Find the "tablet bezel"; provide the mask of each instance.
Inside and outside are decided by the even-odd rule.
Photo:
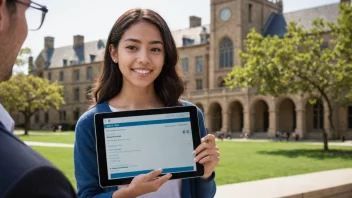
[[[195,106],[178,106],[176,107],[170,107],[154,109],[150,109],[129,111],[108,112],[104,113],[96,113],[94,117],[96,144],[97,158],[99,179],[99,183],[101,187],[105,187],[121,185],[129,184],[134,177],[125,178],[119,179],[115,179],[109,180],[108,175],[107,166],[106,151],[104,130],[104,126],[103,119],[109,118],[126,117],[137,116],[150,115],[163,114],[176,113],[189,112],[190,114],[193,144],[194,150],[200,145],[200,132],[199,127],[197,107]],[[196,162],[196,171],[176,173],[172,173],[172,177],[169,179],[177,179],[186,178],[199,177],[204,175],[204,166]]]

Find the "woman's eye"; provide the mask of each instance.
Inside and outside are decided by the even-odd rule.
[[[156,52],[160,52],[162,50],[159,48],[152,48],[151,51]]]
[[[130,50],[136,50],[138,49],[134,46],[127,46],[126,48]]]

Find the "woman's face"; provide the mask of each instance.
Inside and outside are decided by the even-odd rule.
[[[110,53],[114,62],[118,63],[121,72],[123,77],[123,86],[134,86],[140,88],[154,87],[154,80],[158,77],[161,72],[164,62],[165,53],[164,52],[164,44],[159,29],[154,25],[147,22],[138,22],[125,31],[116,49],[111,46]]]

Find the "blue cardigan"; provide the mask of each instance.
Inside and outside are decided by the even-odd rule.
[[[111,112],[107,101],[103,101],[92,108],[81,116],[77,123],[76,128],[74,148],[74,168],[77,185],[78,196],[81,198],[91,197],[104,198],[112,197],[112,194],[119,188],[115,187],[102,188],[99,186],[98,175],[95,134],[94,121],[94,116],[96,113],[107,112]],[[181,192],[182,198],[213,198],[216,192],[215,175],[214,171],[212,175],[207,181],[200,178],[182,179],[182,190]],[[204,121],[203,114],[198,108],[198,117],[201,137],[206,136],[206,131]],[[188,106],[193,105],[191,102],[182,101],[183,105]]]

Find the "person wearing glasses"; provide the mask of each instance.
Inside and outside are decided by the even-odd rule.
[[[0,101],[0,198],[38,197],[59,198],[72,197],[76,197],[76,193],[70,183],[64,175],[47,160],[32,149],[26,145],[13,134],[14,124],[13,120],[2,106]],[[28,33],[28,29],[33,30],[37,30],[42,26],[45,16],[48,11],[46,7],[28,0],[0,0],[0,82],[8,80],[11,76],[14,63],[22,45]],[[26,16],[31,13],[38,16],[37,19],[32,16]]]

